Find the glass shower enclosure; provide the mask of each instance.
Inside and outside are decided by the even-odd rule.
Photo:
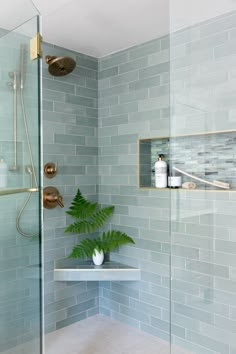
[[[235,327],[236,299],[235,295],[236,265],[235,261],[236,243],[235,191],[236,183],[235,156],[236,128],[235,112],[236,104],[235,96],[236,50],[235,38],[236,30],[236,8],[234,2],[194,1],[184,0],[180,2],[173,0],[170,4],[170,61],[171,65],[170,80],[171,105],[170,126],[170,162],[172,175],[180,177],[186,189],[171,190],[171,319],[172,353],[177,352],[178,348],[185,348],[187,352],[200,354],[227,353],[236,353]]]
[[[0,352],[5,354],[41,353],[41,327],[42,323],[41,314],[41,239],[40,174],[40,76],[40,66],[38,58],[34,59],[31,52],[30,41],[39,33],[39,19],[35,9],[29,1],[22,4],[24,8],[24,14],[10,1],[6,7],[8,12],[12,4],[12,16],[15,20],[8,24],[6,22],[10,15],[1,10],[0,53],[0,155],[0,266]],[[25,23],[19,24],[29,18]]]

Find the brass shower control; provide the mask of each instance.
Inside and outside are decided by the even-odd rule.
[[[58,170],[57,168],[57,164],[56,164],[52,162],[49,162],[44,165],[44,175],[48,178],[52,178],[56,176]]]
[[[44,208],[50,209],[54,208],[59,205],[62,209],[64,207],[63,200],[63,199],[59,192],[57,188],[50,186],[49,187],[45,187],[43,191],[43,204]]]

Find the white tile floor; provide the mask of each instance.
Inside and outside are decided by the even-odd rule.
[[[94,316],[47,335],[45,339],[45,354],[170,354],[170,347],[168,343],[157,338],[149,334],[140,331],[132,327],[117,321],[101,315]],[[179,350],[175,350],[175,354],[186,354],[186,352]]]
[[[46,335],[45,338],[45,354],[171,354],[190,354],[192,353],[172,347],[172,351],[170,353],[170,345],[166,342],[156,337],[144,332],[142,332],[128,325],[101,315],[97,315],[89,318]],[[2,354],[38,354],[39,343],[33,342],[29,342],[1,353]]]

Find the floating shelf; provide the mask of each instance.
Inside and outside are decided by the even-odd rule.
[[[119,263],[110,261],[112,262],[106,262],[100,266],[95,266],[92,262],[87,262],[83,264],[79,264],[78,266],[58,268],[59,269],[54,269],[54,280],[57,281],[137,281],[141,279],[141,273],[140,269],[135,268]]]

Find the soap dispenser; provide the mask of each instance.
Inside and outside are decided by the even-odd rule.
[[[160,154],[155,164],[155,184],[156,188],[166,188],[167,186],[167,163],[162,159],[164,159],[164,155],[162,154]]]
[[[0,161],[0,188],[6,188],[7,186],[7,175],[8,167],[3,158]]]

